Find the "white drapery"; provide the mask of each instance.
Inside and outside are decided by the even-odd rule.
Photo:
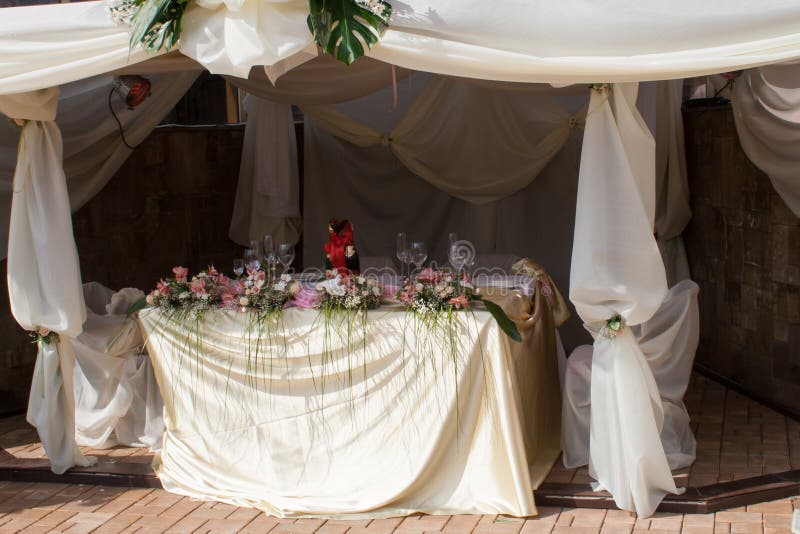
[[[660,438],[671,469],[684,468],[694,462],[696,453],[696,442],[690,426],[690,419],[683,400],[689,381],[699,337],[698,285],[689,280],[683,280],[671,287],[663,304],[652,318],[641,325],[632,329],[657,383],[664,413],[664,424],[661,430]],[[568,360],[562,408],[562,443],[564,464],[567,469],[589,464],[592,355],[592,346],[582,345],[574,350]]]
[[[659,437],[663,420],[663,410],[656,383],[630,327],[649,320],[661,304],[667,291],[665,270],[653,233],[655,213],[655,144],[652,136],[635,106],[638,85],[601,86],[592,91],[583,142],[570,281],[570,298],[582,320],[595,337],[591,382],[591,409],[589,475],[596,479],[595,489],[608,489],[619,508],[636,511],[640,516],[650,516],[666,493],[678,493]],[[626,321],[615,338],[605,330],[606,321],[618,315]]]
[[[742,147],[750,160],[769,176],[773,186],[795,215],[800,216],[800,119],[800,63],[772,65],[746,71],[734,83],[734,88],[731,96],[736,127]]]
[[[484,79],[548,83],[583,83],[674,79],[772,63],[800,57],[800,36],[795,23],[800,17],[800,6],[793,0],[773,0],[768,8],[748,0],[731,0],[722,11],[716,4],[681,0],[666,4],[657,0],[618,0],[600,5],[590,0],[571,0],[554,2],[484,2],[477,0],[416,0],[395,3],[390,28],[368,55],[385,62],[421,71]],[[0,24],[0,94],[33,90],[114,70],[150,57],[139,48],[129,53],[129,31],[111,22],[101,1],[27,7],[5,9]],[[268,65],[272,79],[315,54],[306,22],[308,3],[303,0],[277,2],[203,0],[188,8],[179,50],[216,73],[245,77],[252,66]]]
[[[59,129],[55,122],[58,88],[0,98],[0,111],[8,116],[27,121],[22,128],[16,169],[14,177],[8,252],[8,283],[11,311],[18,323],[27,330],[44,328],[64,336],[78,336],[86,316],[68,198],[62,163],[62,142]],[[73,465],[90,465],[94,459],[82,455],[75,442],[73,380],[74,354],[56,342],[39,342],[28,410],[28,421],[36,427],[54,472],[60,474]]]
[[[245,101],[247,116],[237,190],[229,234],[230,238],[245,247],[252,240],[259,240],[266,234],[271,234],[277,243],[287,242],[296,243],[300,239],[302,224],[300,213],[298,162],[296,139],[291,105],[271,102],[248,94]]]

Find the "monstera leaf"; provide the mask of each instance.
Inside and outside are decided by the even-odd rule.
[[[165,47],[168,50],[178,42],[183,26],[183,13],[188,0],[137,0],[135,9],[131,19],[131,25],[130,44],[131,48],[140,43],[149,52],[157,51]]]
[[[387,26],[392,9],[390,4],[383,0],[309,0],[310,13],[307,20],[309,28],[314,36],[316,43],[326,52],[345,64],[350,64],[365,53],[364,45],[369,48],[376,43]]]

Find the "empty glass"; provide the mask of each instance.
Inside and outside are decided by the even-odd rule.
[[[257,271],[261,266],[261,256],[260,252],[251,248],[245,249],[244,258],[244,262],[247,269],[251,271]]]
[[[283,243],[279,245],[278,254],[278,259],[283,267],[283,272],[286,272],[289,268],[294,260],[295,256],[294,246],[290,243]]]
[[[403,266],[409,262],[409,251],[407,241],[407,237],[405,233],[401,232],[397,234],[396,241],[396,256],[401,266],[401,270],[400,275],[403,276]]]
[[[241,276],[244,272],[245,267],[245,263],[243,259],[242,258],[238,258],[233,260],[233,271],[237,276]]]
[[[249,249],[251,249],[256,252],[259,256],[260,259],[262,251],[261,248],[261,244],[259,240],[255,239],[256,240],[251,240],[249,244]]]
[[[426,259],[428,255],[426,247],[423,242],[413,242],[411,246],[410,253],[410,260],[414,263],[417,270],[420,270]]]
[[[448,257],[449,261],[455,270],[459,272],[464,268],[467,260],[467,256],[463,247],[455,243],[451,243]]]
[[[451,232],[448,237],[449,239],[449,247],[452,247],[454,243],[458,240],[457,233],[453,232]]]

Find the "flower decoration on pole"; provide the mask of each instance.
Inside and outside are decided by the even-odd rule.
[[[602,330],[602,335],[607,338],[613,340],[621,334],[625,327],[626,323],[625,318],[618,314],[607,320],[605,325]]]
[[[37,343],[42,343],[46,345],[53,343],[58,343],[60,339],[58,333],[44,327],[40,326],[33,330],[28,332],[32,339],[32,343],[39,344]]]

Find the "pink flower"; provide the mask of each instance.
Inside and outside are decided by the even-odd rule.
[[[215,268],[213,264],[211,265],[209,265],[207,269],[207,274],[212,277],[220,275],[219,274],[219,273]]]
[[[228,285],[230,281],[230,279],[225,275],[220,273],[216,275],[216,280],[215,278],[216,283],[220,284],[221,285]]]
[[[222,304],[225,306],[235,306],[237,298],[237,294],[226,292],[221,295]]]
[[[156,291],[162,296],[167,296],[169,293],[169,284],[162,279],[161,278],[157,284],[157,288]]]
[[[193,293],[197,295],[203,295],[207,293],[205,286],[205,279],[196,279],[191,282],[190,288]]]
[[[175,275],[177,281],[181,282],[185,282],[188,275],[188,268],[177,266],[175,267],[173,267],[172,271]]]
[[[421,272],[416,276],[416,279],[423,282],[429,282],[438,283],[441,279],[442,274],[438,271],[434,271],[432,268],[428,267]]]
[[[461,295],[451,298],[447,303],[454,306],[458,309],[465,308],[469,306],[469,301],[465,295]]]

